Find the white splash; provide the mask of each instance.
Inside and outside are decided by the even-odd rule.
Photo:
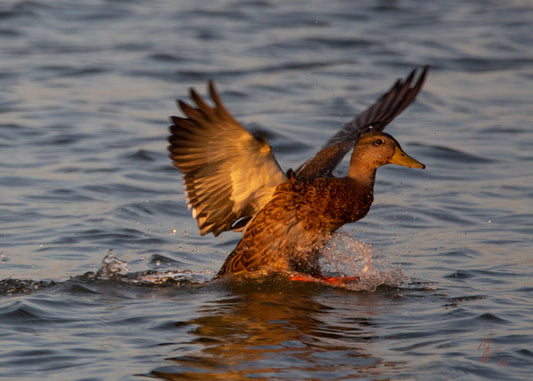
[[[201,284],[206,282],[213,276],[209,270],[201,272],[196,272],[188,270],[181,270],[177,267],[175,270],[163,271],[157,271],[151,270],[136,272],[131,272],[127,262],[114,256],[113,249],[109,251],[102,261],[102,265],[96,274],[96,279],[118,279],[126,283],[135,284],[150,284],[154,285],[175,284],[179,284],[185,282],[196,284]],[[156,266],[160,266],[161,262],[157,259]]]
[[[102,265],[97,274],[98,277],[103,278],[111,277],[117,274],[124,274],[130,271],[127,266],[127,262],[123,261],[119,259],[114,256],[113,250],[109,250],[107,254],[102,261]]]
[[[351,277],[356,276],[361,279],[357,282],[348,284],[346,287],[353,290],[362,291],[375,291],[377,287],[383,285],[391,287],[398,287],[403,283],[410,281],[408,277],[404,276],[398,265],[392,265],[375,253],[372,249],[371,245],[357,241],[346,233],[341,232],[333,235],[332,239],[326,248],[322,249],[323,255],[322,265],[324,274],[332,274],[336,276],[344,276]]]

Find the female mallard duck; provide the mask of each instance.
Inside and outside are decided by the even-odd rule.
[[[296,171],[282,172],[266,139],[251,134],[234,119],[224,107],[215,89],[213,82],[209,82],[209,91],[215,107],[208,106],[193,88],[189,91],[197,109],[179,100],[179,106],[187,118],[172,116],[169,152],[174,165],[183,173],[187,200],[202,235],[212,233],[216,236],[225,230],[243,229],[242,239],[225,261],[217,276],[229,273],[259,272],[264,273],[280,272],[322,278],[319,264],[320,250],[329,240],[333,232],[345,224],[357,221],[367,214],[373,201],[373,190],[377,168],[387,164],[396,164],[412,168],[425,168],[423,164],[407,155],[392,136],[381,131],[412,102],[422,88],[428,70],[426,66],[412,87],[416,69],[403,80],[399,80],[371,106],[336,134],[317,155],[306,162]],[[353,147],[349,169],[347,177],[333,177],[332,171]]]

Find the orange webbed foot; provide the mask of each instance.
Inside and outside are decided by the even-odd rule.
[[[338,287],[343,287],[351,283],[356,283],[361,279],[358,277],[347,277],[343,276],[337,277],[327,277],[320,274],[316,277],[305,274],[296,274],[288,278],[292,281],[299,281],[308,282],[323,283]]]

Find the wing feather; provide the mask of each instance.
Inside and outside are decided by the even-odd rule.
[[[193,88],[189,91],[196,108],[180,100],[178,106],[187,118],[172,116],[171,121],[169,141],[169,156],[175,165],[183,174],[188,205],[196,219],[202,235],[210,233],[217,235],[224,231],[230,230],[236,221],[245,218],[251,217],[261,209],[270,199],[277,185],[285,181],[286,176],[275,159],[271,148],[265,140],[256,138],[237,122],[225,108],[212,81],[209,84],[209,93],[216,107],[209,106]]]
[[[360,114],[332,137],[321,151],[302,165],[296,172],[297,176],[308,177],[330,176],[335,168],[349,151],[354,147],[361,135],[371,130],[382,132],[387,125],[413,102],[420,91],[424,83],[429,66],[425,66],[414,85],[411,85],[417,73],[416,69],[412,70],[408,76],[404,79],[398,79],[388,92],[384,94],[372,105]]]

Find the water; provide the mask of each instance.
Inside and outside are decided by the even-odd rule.
[[[0,6],[0,378],[71,380],[205,379],[346,380],[529,380],[533,372],[533,223],[533,108],[532,4],[526,1],[332,1],[76,1],[5,1]],[[166,156],[167,116],[177,114],[173,99],[187,97],[187,89],[193,85],[204,95],[206,80],[215,79],[228,109],[247,127],[265,132],[283,168],[297,167],[315,152],[332,134],[412,68],[432,65],[428,80],[416,103],[387,128],[410,154],[428,166],[424,171],[391,166],[378,171],[375,203],[366,219],[344,228],[327,250],[326,266],[332,270],[363,277],[359,290],[285,281],[279,277],[230,283],[209,282],[239,238],[238,233],[201,237],[185,205],[179,175]]]

